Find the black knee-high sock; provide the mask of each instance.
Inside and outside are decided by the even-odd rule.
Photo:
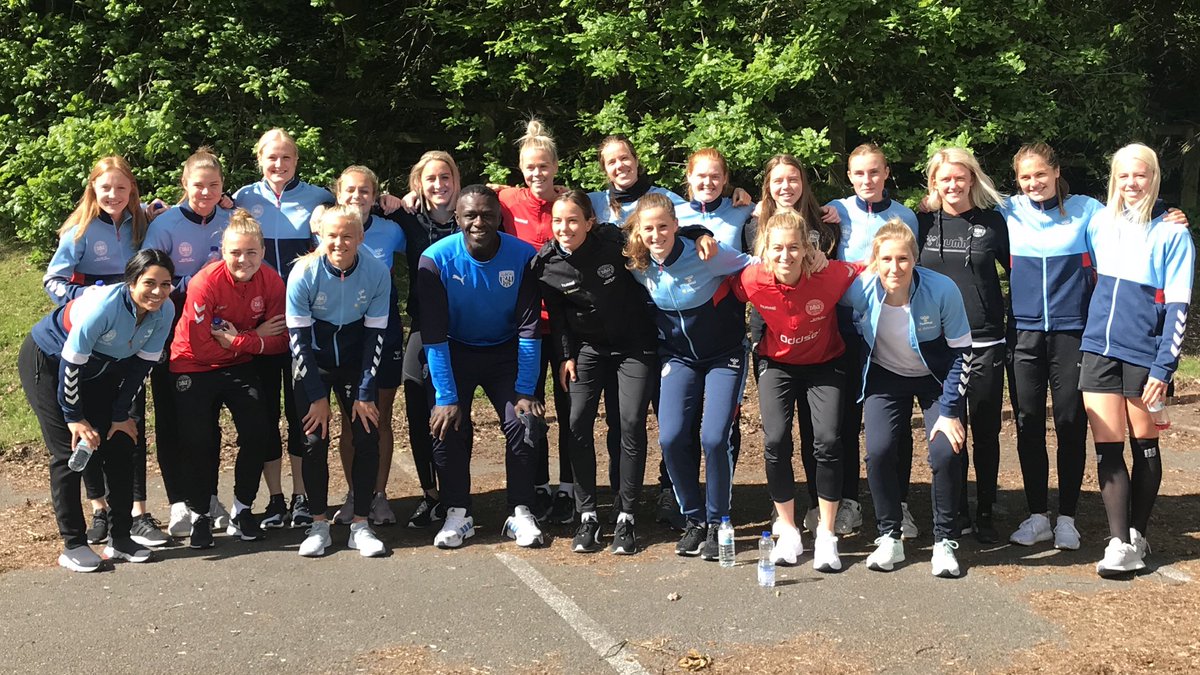
[[[1097,443],[1095,443],[1098,462],[1097,470],[1100,489],[1106,512],[1110,530],[1110,537],[1115,537],[1125,543],[1129,542],[1130,475],[1124,457],[1124,442]]]
[[[1145,536],[1148,526],[1148,522],[1159,491],[1163,472],[1158,439],[1140,439],[1131,437],[1132,458],[1130,525]]]

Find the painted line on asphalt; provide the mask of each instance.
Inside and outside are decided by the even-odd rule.
[[[503,552],[494,555],[531,589],[604,659],[621,675],[650,675],[632,655],[622,656],[618,647],[620,643],[611,636],[575,603],[527,562],[519,557]]]

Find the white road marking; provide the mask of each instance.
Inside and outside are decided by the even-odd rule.
[[[603,658],[621,675],[650,675],[632,655],[622,656],[616,648],[619,643],[574,602],[523,559],[507,553],[496,553],[496,557],[503,563],[552,609]]]

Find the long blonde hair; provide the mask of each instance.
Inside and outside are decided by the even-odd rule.
[[[132,218],[132,243],[134,250],[140,249],[145,236],[148,225],[147,219],[142,209],[140,196],[136,179],[128,162],[122,156],[112,155],[103,158],[96,162],[89,175],[84,193],[75,208],[57,232],[60,236],[75,226],[74,240],[78,240],[85,235],[90,223],[100,215],[101,209],[95,193],[94,183],[104,173],[115,170],[123,175],[130,183],[129,199],[122,213],[128,213]],[[118,229],[122,223],[116,221],[115,225]],[[122,216],[118,221],[124,221]]]
[[[879,274],[878,260],[880,248],[884,242],[895,240],[905,245],[909,251],[915,267],[918,259],[918,248],[916,238],[908,225],[898,218],[892,217],[878,230],[872,242],[872,248],[867,267],[868,271],[877,275]]]
[[[636,207],[624,224],[627,234],[627,241],[622,253],[629,260],[626,264],[627,269],[643,271],[649,267],[649,249],[645,243],[639,231],[639,224],[643,214],[653,209],[663,209],[670,218],[677,221],[674,210],[674,205],[668,197],[660,193],[646,193],[638,202]]]
[[[803,255],[801,261],[802,277],[807,278],[813,273],[807,254],[815,248],[809,239],[809,229],[803,217],[797,212],[789,209],[777,212],[767,220],[765,226],[758,229],[754,246],[755,254],[761,259],[764,266],[770,273],[775,274],[775,263],[766,255],[770,240],[770,234],[774,231],[795,232],[803,250]]]
[[[341,221],[350,224],[361,236],[363,232],[363,221],[361,213],[357,207],[339,204],[325,207],[319,214],[315,214],[311,229],[313,233],[319,235],[325,227],[335,222]],[[295,265],[302,266],[306,269],[317,262],[324,254],[319,247],[312,251],[297,257]]]
[[[449,167],[452,179],[454,195],[451,201],[450,207],[452,212],[461,188],[461,177],[456,163],[450,154],[444,151],[435,150],[425,152],[411,168],[408,181],[409,190],[418,196],[422,208],[427,211],[429,207],[424,197],[421,176],[425,167],[432,162],[439,161],[445,163]]]
[[[1161,180],[1161,171],[1156,153],[1145,144],[1134,143],[1123,147],[1114,153],[1110,167],[1110,175],[1106,206],[1114,219],[1125,217],[1127,212],[1134,217],[1135,224],[1146,225],[1152,220],[1153,209],[1158,197]],[[1133,205],[1125,204],[1117,180],[1117,166],[1119,162],[1135,160],[1145,163],[1150,172],[1150,182],[1141,201]]]
[[[951,147],[935,151],[927,163],[926,175],[929,194],[929,205],[933,211],[941,208],[941,199],[936,190],[935,177],[938,170],[945,164],[955,164],[966,168],[972,175],[972,185],[968,195],[973,207],[981,209],[993,208],[1004,199],[997,190],[991,178],[985,173],[972,153],[964,148]]]

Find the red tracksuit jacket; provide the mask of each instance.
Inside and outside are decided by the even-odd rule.
[[[842,355],[846,348],[839,333],[835,309],[838,302],[863,269],[862,265],[831,260],[828,267],[791,287],[778,283],[773,274],[761,263],[748,266],[738,275],[731,277],[733,291],[739,300],[751,303],[764,318],[766,329],[757,351],[760,355],[781,363],[800,365],[825,363]]]
[[[267,264],[263,264],[251,280],[245,283],[234,282],[223,260],[218,260],[207,265],[191,279],[172,343],[169,368],[174,373],[206,372],[230,366],[249,362],[253,356],[261,354],[280,354],[287,351],[289,338],[286,329],[278,335],[262,338],[252,330],[268,319],[285,313],[285,286],[279,274]],[[230,349],[225,349],[210,334],[214,316],[231,323],[239,333]]]

